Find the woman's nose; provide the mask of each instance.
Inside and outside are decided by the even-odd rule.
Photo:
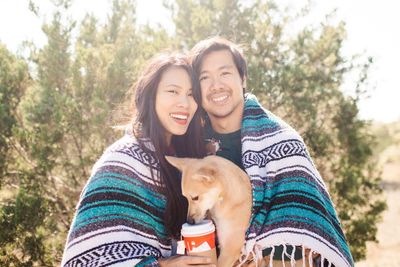
[[[178,106],[180,107],[187,108],[189,105],[189,96],[185,95],[184,95],[180,97],[179,100]]]

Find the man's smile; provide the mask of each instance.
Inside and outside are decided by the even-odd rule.
[[[208,96],[208,100],[215,104],[220,105],[224,104],[228,101],[230,94],[227,92],[222,92],[224,93],[219,93],[211,94]]]

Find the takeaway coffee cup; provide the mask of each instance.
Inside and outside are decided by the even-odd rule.
[[[193,225],[186,223],[182,225],[181,233],[183,237],[184,242],[187,254],[190,255],[206,256],[211,258],[213,263],[216,264],[217,260],[215,242],[215,226],[211,220],[203,220],[202,222]]]

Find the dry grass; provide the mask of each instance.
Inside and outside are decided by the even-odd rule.
[[[377,237],[380,243],[367,243],[367,256],[366,260],[356,263],[356,267],[400,267],[400,161],[398,155],[400,155],[400,151],[396,150],[396,160],[391,159],[386,162],[383,167],[383,183],[384,193],[387,200],[388,209],[384,212],[382,221],[378,226],[378,232]]]

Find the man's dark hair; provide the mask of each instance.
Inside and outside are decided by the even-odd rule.
[[[196,76],[196,80],[198,80],[202,64],[205,56],[206,56],[212,52],[224,50],[228,50],[232,55],[233,59],[242,81],[247,77],[247,64],[245,60],[241,46],[238,45],[228,40],[218,36],[203,40],[199,42],[194,46],[190,52],[190,59],[194,72]]]

